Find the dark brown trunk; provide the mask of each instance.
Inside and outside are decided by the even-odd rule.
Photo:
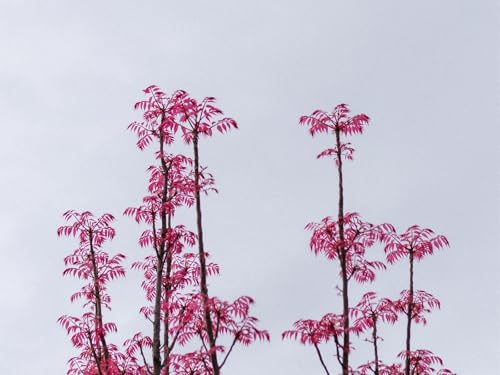
[[[407,315],[407,319],[406,342],[406,350],[407,354],[405,362],[405,375],[410,375],[410,359],[409,355],[411,348],[411,328],[413,308],[413,300],[414,290],[413,279],[413,275],[414,269],[413,271],[414,256],[413,251],[411,248],[409,252],[410,268],[410,280],[409,299]]]
[[[200,289],[202,297],[205,321],[207,334],[211,351],[211,357],[210,355],[214,375],[220,375],[220,368],[218,362],[217,354],[214,349],[215,345],[215,338],[212,320],[210,314],[208,303],[209,296],[208,295],[207,278],[206,261],[203,238],[202,217],[200,193],[199,174],[200,174],[199,167],[198,132],[193,132],[194,164],[195,193],[196,205],[196,217],[198,237],[198,245],[200,265]]]
[[[161,298],[163,293],[162,288],[163,282],[162,278],[165,264],[166,238],[167,230],[167,214],[164,208],[164,204],[167,202],[168,182],[168,170],[164,158],[164,135],[162,130],[160,130],[160,145],[161,163],[164,181],[161,199],[162,207],[160,212],[161,226],[160,243],[155,245],[157,260],[156,279],[153,324],[153,341],[152,346],[153,368],[153,375],[160,375],[162,367],[161,348],[161,342],[160,338],[161,330]],[[164,120],[164,116],[162,116],[162,124]]]
[[[163,342],[164,349],[164,353],[163,366],[165,370],[165,375],[170,375],[170,352],[169,345],[170,347],[169,322],[169,316],[168,305],[165,312],[164,323],[164,344]],[[169,296],[171,288],[170,281],[171,270],[172,264],[172,257],[171,246],[167,246],[166,263],[166,277],[167,281],[164,285],[165,300],[169,303]],[[169,230],[171,227],[171,215],[168,215],[168,221],[167,226]]]
[[[373,314],[372,312],[372,317],[374,324],[372,334],[373,342],[374,346],[375,366],[374,375],[379,375],[379,363],[378,348],[377,327],[377,317],[374,312]]]
[[[161,302],[162,284],[161,282],[163,266],[163,261],[158,258],[157,261],[156,279],[155,292],[154,310],[153,319],[153,341],[152,345],[153,365],[153,375],[160,375],[161,371],[161,355],[160,348],[161,344],[160,340],[161,318]]]
[[[97,357],[100,359],[97,365],[99,373],[101,373],[101,365],[100,361],[104,358],[107,367],[109,357],[109,353],[103,330],[103,325],[102,306],[99,283],[99,277],[93,244],[93,235],[92,230],[89,230],[89,239],[91,259],[93,271],[94,290],[95,300],[96,329],[98,333],[98,338],[101,344],[102,348],[102,358],[101,353],[97,353]],[[105,367],[105,372],[107,372]]]
[[[350,345],[349,324],[349,305],[348,286],[347,263],[347,250],[344,243],[344,207],[343,184],[343,177],[341,153],[340,132],[338,125],[335,128],[336,143],[337,149],[337,157],[338,163],[337,168],[339,181],[338,184],[339,195],[338,204],[338,222],[339,238],[341,245],[339,251],[339,257],[341,269],[342,279],[343,320],[344,322],[343,326],[344,330],[343,334],[342,355],[342,375],[349,375],[349,357]]]

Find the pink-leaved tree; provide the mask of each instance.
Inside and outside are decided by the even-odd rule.
[[[125,270],[121,264],[125,256],[120,253],[110,256],[103,248],[105,242],[114,238],[115,234],[114,228],[110,225],[114,218],[111,214],[105,214],[98,218],[94,217],[91,212],[82,212],[68,211],[62,216],[70,224],[59,227],[57,231],[58,236],[66,236],[77,237],[79,241],[78,247],[70,254],[64,258],[65,267],[63,276],[72,276],[85,281],[84,285],[71,296],[71,302],[83,299],[86,311],[79,317],[64,315],[57,319],[70,336],[73,346],[81,351],[79,355],[70,359],[67,375],[105,375],[134,374],[134,362],[119,352],[115,345],[109,343],[106,337],[108,333],[118,331],[115,323],[105,321],[103,309],[110,309],[111,298],[107,291],[108,282],[125,276]]]
[[[367,260],[365,256],[366,249],[374,245],[380,233],[380,229],[373,225],[362,220],[358,213],[344,213],[344,199],[343,164],[345,160],[352,160],[354,150],[350,142],[343,141],[344,137],[362,133],[369,120],[368,116],[364,114],[351,116],[349,109],[346,104],[339,104],[331,112],[316,110],[310,115],[300,117],[300,124],[308,126],[311,136],[321,133],[333,135],[334,146],[323,151],[316,157],[333,157],[338,178],[338,199],[336,220],[328,216],[319,223],[307,224],[306,229],[313,232],[310,243],[311,250],[316,254],[322,254],[332,261],[339,262],[340,292],[342,296],[342,312],[338,314],[328,313],[320,321],[300,320],[294,324],[294,329],[283,333],[284,338],[300,339],[303,344],[313,344],[326,375],[331,373],[321,353],[319,345],[325,342],[334,341],[335,355],[344,375],[348,374],[350,370],[349,357],[351,351],[350,336],[352,329],[350,322],[349,282],[353,279],[361,283],[374,281],[376,270],[384,269],[386,265],[382,262]]]
[[[248,345],[257,340],[269,340],[268,332],[257,327],[257,319],[250,315],[250,307],[254,302],[251,297],[243,296],[231,302],[209,295],[207,278],[219,273],[219,265],[206,261],[209,256],[204,247],[201,201],[200,196],[215,190],[213,177],[200,163],[198,142],[200,135],[212,135],[212,128],[222,133],[237,125],[233,119],[219,118],[222,112],[214,106],[214,98],[205,98],[200,104],[181,89],[168,96],[155,85],[144,89],[147,98],[135,104],[135,109],[141,111],[142,119],[129,125],[129,129],[137,135],[137,147],[142,150],[152,147],[156,163],[148,168],[148,190],[139,206],[126,208],[124,214],[147,228],[139,236],[139,245],[149,251],[142,260],[133,262],[132,267],[143,272],[142,287],[146,295],[147,305],[140,308],[141,315],[151,323],[151,332],[138,332],[125,341],[123,353],[107,341],[107,333],[116,331],[116,325],[103,319],[103,308],[110,308],[110,298],[106,291],[107,281],[126,275],[121,263],[124,258],[123,253],[111,257],[101,249],[104,242],[113,238],[116,233],[110,224],[114,217],[108,213],[97,219],[89,212],[79,213],[68,211],[63,217],[71,223],[58,229],[58,235],[78,236],[81,244],[73,254],[65,258],[67,269],[63,272],[89,281],[83,288],[72,296],[72,301],[83,297],[86,302],[84,306],[90,310],[81,317],[62,316],[59,320],[81,352],[79,356],[71,359],[68,374],[93,375],[165,375],[169,374],[210,375],[220,374],[236,344]],[[191,232],[185,225],[175,222],[175,212],[180,207],[190,207],[195,205],[197,232]],[[181,154],[170,154],[166,148],[172,145],[179,128],[185,142],[193,145],[194,160]],[[187,344],[196,349],[191,351],[183,349]],[[198,243],[198,252],[188,251]]]
[[[184,345],[188,340],[185,331],[197,307],[188,287],[197,283],[196,274],[200,272],[197,261],[193,254],[185,251],[185,246],[193,246],[196,240],[194,233],[186,229],[184,225],[174,225],[174,217],[177,207],[193,205],[193,186],[189,168],[192,160],[182,155],[174,155],[167,152],[165,148],[173,143],[174,139],[167,124],[175,120],[175,114],[179,102],[187,96],[184,91],[177,91],[169,97],[156,87],[150,87],[145,90],[146,94],[150,94],[148,98],[135,104],[135,109],[142,111],[143,117],[141,121],[130,123],[129,128],[138,136],[137,147],[143,151],[149,146],[155,147],[154,154],[157,164],[148,168],[149,177],[148,192],[139,207],[128,207],[123,214],[134,218],[136,222],[145,224],[148,228],[140,234],[139,243],[141,247],[151,249],[152,253],[145,256],[144,260],[135,262],[131,267],[143,271],[144,279],[142,286],[145,292],[147,301],[152,304],[140,309],[141,314],[152,323],[152,336],[139,332],[126,342],[128,355],[136,357],[140,355],[143,371],[154,375],[169,374],[176,357],[174,350],[177,344]],[[151,361],[146,360],[145,349],[151,349]],[[218,269],[214,265],[214,273]]]
[[[249,315],[249,309],[254,300],[244,295],[231,303],[208,295],[208,276],[219,274],[219,268],[217,264],[207,262],[208,255],[204,245],[201,199],[201,194],[216,191],[212,175],[200,165],[199,146],[199,135],[211,136],[213,128],[221,133],[237,126],[236,122],[228,118],[220,118],[222,111],[215,107],[213,98],[206,98],[200,103],[189,97],[185,91],[179,90],[169,96],[156,86],[151,86],[143,90],[148,98],[135,104],[135,108],[142,111],[142,120],[128,127],[138,135],[137,146],[142,150],[152,144],[158,145],[154,153],[160,165],[150,167],[149,191],[141,207],[126,209],[125,214],[134,217],[137,222],[144,222],[151,227],[142,234],[139,242],[142,247],[153,247],[154,253],[142,262],[134,263],[134,267],[142,269],[145,277],[144,288],[149,301],[154,302],[153,306],[141,308],[143,315],[153,323],[153,338],[138,333],[135,338],[127,342],[130,354],[140,352],[146,367],[155,375],[171,372],[191,374],[219,374],[236,344],[240,343],[247,345],[256,340],[269,340],[269,333],[257,328],[257,319]],[[196,235],[181,225],[172,226],[176,207],[195,205],[197,231]],[[180,129],[185,142],[193,145],[194,160],[183,155],[170,155],[164,149],[173,143],[175,135]],[[199,350],[182,354],[172,353],[176,344],[185,345],[194,339],[199,339]],[[144,347],[151,347],[153,355],[152,367],[145,362]],[[183,246],[193,246],[196,242],[198,246],[197,254],[186,252]],[[223,335],[230,337],[227,347],[220,343]],[[163,329],[163,339],[159,335]]]
[[[439,300],[429,293],[422,290],[415,290],[414,285],[414,269],[415,261],[419,261],[428,255],[432,255],[435,250],[449,246],[447,238],[442,235],[436,235],[430,228],[422,228],[416,225],[410,227],[403,233],[398,235],[393,229],[387,232],[383,239],[387,261],[392,264],[403,258],[408,258],[409,266],[409,289],[401,291],[400,297],[395,303],[395,308],[406,316],[406,328],[405,351],[398,356],[404,360],[404,374],[409,375],[415,373],[424,374],[422,366],[437,363],[442,364],[442,360],[427,350],[411,351],[411,344],[412,322],[426,324],[426,319],[425,314],[430,312],[433,308],[439,308],[440,304]],[[427,359],[415,359],[422,357],[424,352]]]
[[[380,338],[377,329],[380,322],[394,324],[398,318],[398,312],[394,301],[387,298],[377,298],[376,292],[366,292],[357,305],[350,310],[351,317],[353,317],[353,329],[358,335],[365,332],[370,331],[368,341],[373,345],[374,355],[373,359],[358,367],[360,375],[376,374],[377,375],[386,373],[392,370],[380,360],[379,353],[379,342]]]
[[[342,298],[342,311],[338,313],[328,313],[319,320],[301,319],[294,323],[293,329],[283,332],[282,337],[298,340],[303,344],[313,346],[324,371],[328,375],[333,373],[322,352],[321,345],[333,341],[334,353],[343,375],[354,374],[381,374],[402,375],[436,373],[431,365],[442,364],[442,360],[427,350],[411,351],[411,322],[425,323],[424,313],[435,307],[439,307],[439,301],[425,291],[414,291],[413,282],[413,261],[433,252],[433,250],[447,246],[448,242],[444,236],[435,236],[431,230],[414,226],[402,235],[398,236],[392,224],[373,225],[362,220],[358,213],[344,213],[344,200],[343,165],[345,160],[352,160],[354,149],[350,142],[344,141],[345,137],[362,133],[369,119],[364,113],[352,116],[346,104],[339,104],[331,112],[316,110],[310,115],[300,117],[300,124],[308,126],[311,136],[321,133],[333,135],[333,147],[322,151],[317,158],[333,157],[338,179],[338,198],[336,220],[326,216],[321,222],[307,224],[306,229],[312,232],[310,247],[315,255],[323,255],[328,259],[338,263],[340,282],[339,290]],[[351,306],[349,290],[350,281],[354,280],[359,283],[374,282],[376,273],[387,268],[384,262],[367,258],[366,250],[378,243],[385,244],[386,259],[390,265],[402,257],[408,257],[410,264],[410,289],[402,292],[399,299],[377,298],[375,292],[366,292],[357,305]],[[406,350],[399,354],[399,358],[405,361],[404,367],[400,364],[386,365],[379,357],[379,337],[377,329],[380,322],[394,324],[401,313],[407,316]],[[349,361],[352,349],[351,334],[358,336],[365,334],[369,335],[368,341],[372,344],[374,357],[354,369]],[[451,370],[441,369],[438,374],[451,374]]]

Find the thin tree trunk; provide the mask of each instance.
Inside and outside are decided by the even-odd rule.
[[[338,125],[336,125],[335,128],[336,143],[337,149],[337,158],[338,162],[337,167],[339,181],[338,184],[339,195],[338,204],[338,219],[339,239],[341,243],[339,251],[339,256],[342,278],[342,289],[343,311],[343,329],[342,362],[342,375],[348,375],[349,371],[349,353],[350,349],[349,320],[349,303],[348,286],[347,263],[347,250],[344,243],[344,207],[343,184],[343,177],[341,153],[340,132]]]
[[[153,341],[152,345],[153,367],[153,375],[160,375],[161,371],[161,355],[160,348],[161,344],[160,340],[161,320],[161,302],[162,284],[161,282],[164,264],[163,260],[159,257],[163,254],[160,250],[160,255],[157,260],[155,294],[153,321]]]
[[[374,324],[373,328],[372,335],[374,346],[375,366],[374,375],[379,375],[379,363],[378,348],[377,327],[377,317],[373,312],[372,317]]]
[[[411,347],[411,329],[413,306],[413,298],[414,292],[413,277],[414,269],[413,271],[414,256],[413,251],[411,248],[409,253],[410,265],[410,282],[409,299],[407,315],[407,319],[406,342],[406,351],[407,353],[405,363],[405,375],[410,375],[410,356],[409,358]]]
[[[170,283],[170,279],[172,264],[172,257],[171,246],[167,246],[166,263],[166,277],[167,281],[164,285],[165,300],[167,301],[167,307],[165,311],[164,330],[164,344],[163,342],[164,350],[164,354],[163,365],[165,369],[165,375],[170,375],[170,347],[169,337],[170,339],[169,330],[169,310],[168,312],[169,295],[171,287]],[[168,217],[168,221],[167,226],[169,230],[171,227],[171,216],[169,213]]]
[[[161,331],[161,312],[162,282],[163,272],[165,264],[166,236],[167,232],[167,215],[164,206],[167,201],[168,183],[168,169],[165,162],[164,155],[164,135],[162,130],[160,128],[160,149],[162,170],[164,178],[161,200],[162,206],[160,211],[161,223],[161,228],[160,243],[155,245],[155,249],[158,249],[156,254],[157,256],[156,282],[155,289],[154,314],[153,319],[153,342],[152,346],[153,366],[153,375],[160,375],[162,366],[161,349],[161,341],[160,337]],[[161,122],[163,123],[164,119],[164,115],[162,115]]]
[[[330,374],[322,356],[322,355],[317,344],[314,344],[315,349],[317,353],[319,359],[327,375],[331,375]]]
[[[196,217],[198,237],[198,245],[200,265],[200,289],[202,298],[207,335],[208,336],[211,353],[210,357],[213,369],[213,375],[220,375],[220,368],[218,362],[217,354],[215,350],[215,337],[213,327],[213,323],[210,314],[208,303],[208,295],[207,278],[206,261],[203,238],[202,217],[200,193],[200,187],[199,176],[200,178],[199,163],[198,136],[198,132],[193,132],[194,164],[195,194],[196,202]]]
[[[94,287],[94,293],[96,300],[95,305],[96,325],[96,329],[98,333],[98,338],[102,346],[103,356],[107,367],[109,357],[109,353],[103,330],[103,325],[102,306],[99,283],[99,277],[93,244],[93,235],[92,230],[89,230],[89,239],[91,259],[93,271]],[[97,365],[100,374],[101,372],[101,353],[98,353],[99,361]]]

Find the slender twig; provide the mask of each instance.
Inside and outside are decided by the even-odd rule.
[[[313,343],[320,361],[327,375],[331,375],[330,374],[324,361],[318,346],[317,343]]]
[[[235,335],[230,347],[227,353],[219,367],[221,370],[222,368],[226,362],[234,347],[239,337],[240,333],[241,332],[237,332]]]

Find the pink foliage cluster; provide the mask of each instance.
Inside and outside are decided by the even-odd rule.
[[[350,110],[346,104],[339,104],[330,112],[320,110],[316,110],[310,115],[300,116],[299,125],[305,125],[309,127],[309,133],[313,136],[319,133],[326,133],[331,132],[346,135],[353,135],[363,133],[365,127],[370,120],[368,116],[364,114],[349,116]],[[321,158],[329,156],[334,157],[335,161],[338,165],[342,159],[353,160],[354,147],[348,142],[342,142],[333,147],[325,150],[318,154],[317,158]]]
[[[350,116],[350,110],[347,104],[339,104],[330,112],[320,110],[316,110],[310,115],[301,116],[298,124],[309,126],[309,131],[312,136],[316,135],[318,133],[326,133],[338,130],[344,135],[348,135],[361,134],[368,123],[369,117],[365,114],[361,114]]]
[[[375,326],[379,322],[394,324],[398,318],[398,310],[394,302],[387,298],[378,298],[376,292],[366,292],[356,306],[352,308],[350,312],[352,317],[354,318],[353,325],[354,331],[358,334],[364,333]]]
[[[382,230],[393,227],[388,224],[384,224],[376,226],[362,220],[359,214],[355,213],[348,213],[343,216],[344,230],[344,238],[341,240],[338,229],[338,222],[328,217],[324,218],[320,223],[310,223],[306,225],[306,229],[312,232],[310,243],[310,248],[316,255],[323,254],[330,260],[338,259],[342,249],[346,251],[347,274],[348,278],[352,278],[361,283],[374,281],[376,271],[386,269],[385,263],[374,260],[368,260],[365,256],[366,250],[374,245],[378,239],[382,237]]]
[[[403,351],[397,355],[401,360],[409,359],[411,368],[412,374],[427,375],[437,374],[438,375],[456,375],[451,370],[447,369],[437,369],[433,366],[443,366],[443,360],[438,356],[433,353],[429,350],[423,349],[419,349],[408,352]]]
[[[448,240],[442,235],[436,235],[430,228],[422,228],[417,225],[415,225],[408,228],[406,231],[399,235],[393,230],[389,230],[384,238],[385,247],[384,249],[388,262],[392,264],[398,260],[405,257],[412,256],[415,260],[420,260],[427,255],[432,255],[434,250],[443,248],[449,246]]]
[[[238,126],[234,119],[223,116],[223,111],[215,106],[215,97],[206,97],[200,102],[189,96],[187,92],[180,89],[169,96],[156,86],[152,85],[144,90],[148,98],[135,104],[134,108],[143,111],[143,122],[134,122],[128,127],[138,135],[137,145],[141,150],[145,148],[163,133],[165,144],[172,144],[174,140],[174,135],[180,130],[182,137],[187,144],[192,143],[195,133],[212,137],[214,129],[222,134]]]

